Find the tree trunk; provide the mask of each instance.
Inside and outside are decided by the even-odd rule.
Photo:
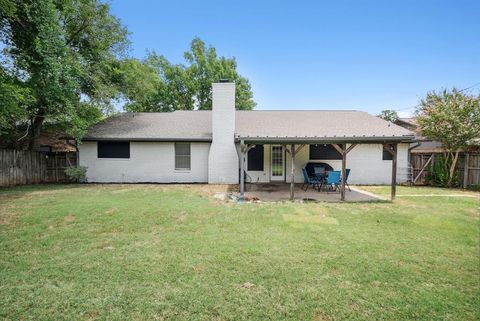
[[[33,120],[32,121],[32,126],[31,137],[29,147],[30,150],[39,150],[40,146],[40,144],[39,140],[44,120],[44,116],[35,116]]]
[[[449,173],[449,177],[448,181],[447,186],[451,187],[452,181],[454,176],[456,165],[458,159],[459,153],[459,152],[457,149],[453,158],[452,163],[450,167]]]
[[[451,152],[446,152],[448,151],[444,152],[444,157],[445,161],[444,164],[445,171],[448,171],[449,170],[448,166],[448,162],[451,154]]]

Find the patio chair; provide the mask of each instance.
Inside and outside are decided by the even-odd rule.
[[[319,188],[320,182],[317,178],[313,177],[309,177],[307,172],[305,168],[302,168],[302,172],[304,177],[304,183],[302,186],[302,190],[307,191],[309,186],[310,186],[315,189],[315,187]],[[304,188],[305,186],[305,190]]]
[[[314,173],[316,177],[317,175],[317,178],[322,179],[324,178],[325,174],[325,167],[317,166],[319,167],[315,166],[314,169]]]
[[[340,178],[341,172],[339,171],[330,171],[327,177],[326,178],[325,184],[329,189],[333,189],[333,191],[341,190],[340,189]]]
[[[348,188],[349,191],[351,191],[350,186],[349,188],[348,180],[350,172],[350,169],[346,169],[345,183]]]

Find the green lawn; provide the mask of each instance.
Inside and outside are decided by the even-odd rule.
[[[393,203],[321,203],[241,204],[223,203],[202,192],[201,186],[121,185],[83,185],[47,186],[0,189],[0,318],[10,320],[96,320],[270,320],[275,319],[312,320],[480,320],[480,194],[440,189],[398,187],[398,199]],[[389,188],[368,186],[368,190],[388,196]]]

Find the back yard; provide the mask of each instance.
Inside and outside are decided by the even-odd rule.
[[[198,186],[127,185],[43,185],[0,190],[0,318],[10,320],[84,319],[139,320],[155,319],[196,320],[256,320],[279,319],[304,320],[371,320],[375,319],[456,320],[478,320],[480,316],[480,194],[451,190],[399,187],[396,203],[319,203],[237,204],[220,202]],[[369,191],[388,196],[388,187],[368,187]]]

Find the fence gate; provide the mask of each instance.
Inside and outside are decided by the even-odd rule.
[[[461,153],[457,162],[457,169],[460,179],[460,184],[465,188],[471,185],[480,185],[480,153],[476,152],[470,152],[468,153]],[[435,158],[443,154],[435,153],[412,153],[410,156],[410,163],[412,170],[412,184],[417,185],[421,185],[426,184],[425,178],[427,173],[435,162]]]
[[[77,161],[76,152],[51,152],[45,153],[46,161],[46,173],[45,182],[53,183],[60,182],[69,182],[69,180],[65,173],[65,169],[69,167],[77,167]]]

